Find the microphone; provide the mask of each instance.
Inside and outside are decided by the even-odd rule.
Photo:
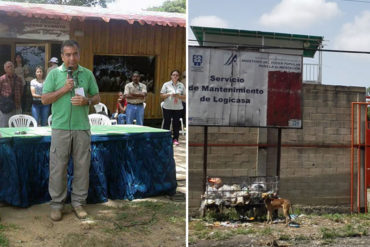
[[[73,79],[73,68],[72,67],[68,67],[67,72],[67,78],[69,79]],[[74,87],[76,87],[75,82],[74,80]]]

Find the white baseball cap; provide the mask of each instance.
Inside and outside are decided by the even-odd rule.
[[[54,63],[58,63],[58,58],[54,57],[53,57],[48,61]]]

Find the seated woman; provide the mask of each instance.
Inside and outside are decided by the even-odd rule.
[[[123,95],[123,92],[120,91],[118,94],[117,104],[116,107],[116,111],[112,116],[111,118],[113,119],[117,119],[117,124],[125,124],[126,122],[126,116],[125,111],[126,113],[127,102]]]

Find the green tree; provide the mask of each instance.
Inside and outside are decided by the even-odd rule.
[[[186,0],[167,0],[160,6],[148,8],[147,10],[151,11],[168,12],[185,13],[186,11]]]
[[[37,3],[46,4],[50,4],[65,5],[80,6],[84,6],[88,7],[100,5],[102,7],[106,8],[106,0],[8,0],[6,1],[17,2]]]

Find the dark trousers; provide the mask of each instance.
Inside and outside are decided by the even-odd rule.
[[[179,136],[180,124],[179,118],[181,118],[182,110],[170,110],[163,108],[163,112],[164,122],[163,128],[166,129],[170,130],[171,120],[172,119],[173,138],[174,139],[178,140]]]
[[[181,116],[183,120],[183,124],[185,128],[186,124],[186,103],[184,102],[182,102],[183,108],[182,112],[182,116]]]

